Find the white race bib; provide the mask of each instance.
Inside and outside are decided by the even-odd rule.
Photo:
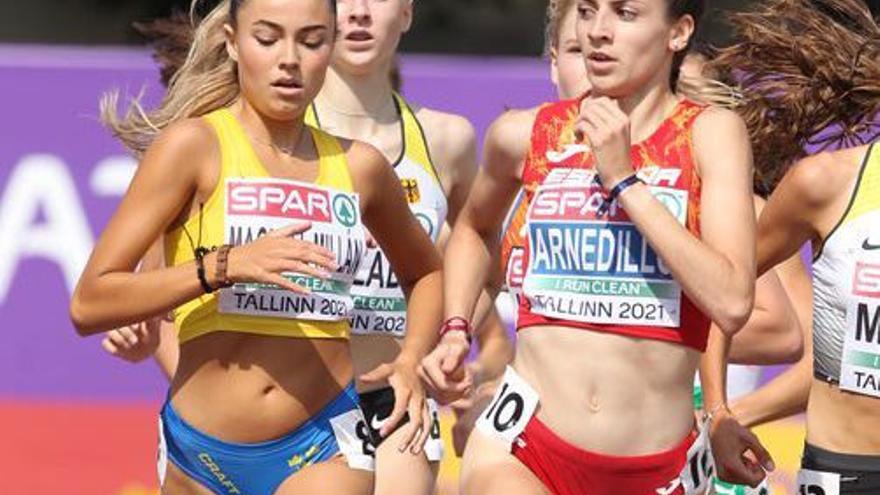
[[[369,435],[364,416],[358,407],[329,420],[341,453],[345,456],[349,468],[370,471],[374,470],[375,463],[374,458],[375,449],[373,448],[371,439]]]
[[[661,259],[617,202],[611,204],[606,214],[599,214],[605,203],[604,191],[600,185],[579,175],[574,179],[551,176],[538,188],[530,205],[527,218],[528,263],[522,290],[530,302],[533,314],[587,323],[676,327],[680,324],[681,288]],[[649,186],[652,195],[668,209],[682,225],[686,224],[689,192],[671,187]],[[561,176],[563,169],[552,171]]]
[[[358,194],[338,191],[308,183],[279,179],[247,179],[235,178],[226,180],[225,242],[234,246],[250,242],[271,231],[283,228],[300,221],[311,221],[311,228],[302,234],[302,238],[326,248],[335,253],[339,269],[325,280],[297,273],[284,273],[284,277],[311,290],[310,294],[295,293],[274,285],[258,284],[236,284],[219,292],[219,313],[323,321],[343,321],[349,317],[354,305],[349,292],[365,251],[365,231],[360,221]]]
[[[368,249],[368,250],[351,290],[354,302],[351,320],[352,333],[359,335],[375,335],[405,338],[407,306],[405,296],[392,269],[390,262],[378,247]],[[411,206],[412,213],[435,243],[441,227],[437,212],[431,209]]]
[[[477,420],[475,427],[488,436],[501,439],[509,450],[512,449],[513,443],[524,430],[526,426],[535,413],[539,400],[538,394],[516,372],[512,367],[507,366],[502,382],[499,385],[492,400]]]
[[[441,436],[438,405],[435,400],[429,398],[426,401],[431,419],[429,436],[424,446],[424,451],[427,459],[431,462],[441,462],[444,452],[444,446]]]
[[[167,445],[164,433],[164,424],[160,415],[158,419],[158,438],[159,442],[158,446],[157,467],[157,472],[160,488],[163,486],[167,471],[168,453]]]
[[[519,300],[522,294],[522,286],[525,273],[524,270],[524,260],[525,250],[521,247],[513,247],[510,252],[507,269],[505,273],[505,282],[508,292],[512,299],[515,306],[519,307]]]
[[[707,489],[715,472],[714,459],[711,452],[708,431],[708,425],[701,425],[699,434],[687,452],[686,463],[679,476],[681,483],[686,495],[701,494]]]
[[[801,469],[798,473],[797,477],[798,495],[840,495],[840,475],[837,473],[832,473],[822,472],[805,469]]]
[[[841,356],[840,389],[880,398],[880,258],[875,262],[856,261],[854,268],[852,291],[848,299],[846,311],[846,321],[843,350]]]

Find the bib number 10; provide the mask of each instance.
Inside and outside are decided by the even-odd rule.
[[[523,431],[535,412],[539,401],[537,393],[511,368],[507,367],[504,377],[487,409],[482,413],[477,421],[476,427],[485,434],[503,440],[508,447],[512,446],[513,442]]]

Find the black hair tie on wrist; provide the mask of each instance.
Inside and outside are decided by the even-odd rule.
[[[215,289],[208,282],[204,265],[204,256],[208,254],[211,250],[200,246],[194,250],[196,264],[197,266],[197,276],[202,287],[206,294],[213,293]]]

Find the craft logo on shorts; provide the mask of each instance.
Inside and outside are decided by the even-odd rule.
[[[874,263],[869,263],[857,262],[853,279],[853,294],[864,297],[875,298],[880,298],[880,264]]]
[[[348,196],[341,194],[337,194],[333,200],[333,210],[336,218],[344,227],[354,227],[357,223],[358,218],[357,217],[358,208],[353,199]]]
[[[420,202],[421,198],[420,191],[417,179],[409,178],[401,178],[400,181],[405,193],[406,199],[409,204],[414,204]]]
[[[250,179],[246,181],[232,180],[227,181],[228,196],[227,214],[234,215],[254,215],[268,217],[281,217],[327,223],[331,222],[330,201],[330,196],[327,190],[312,187],[299,183],[272,180],[260,181]],[[352,219],[356,220],[356,215],[348,215]]]

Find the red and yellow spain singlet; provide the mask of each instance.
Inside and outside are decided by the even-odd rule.
[[[702,351],[706,348],[710,321],[683,292],[680,285],[619,204],[615,201],[605,213],[598,210],[604,202],[604,191],[595,179],[595,158],[587,146],[576,141],[573,130],[579,114],[579,100],[568,100],[542,107],[537,116],[523,174],[524,204],[523,274],[518,329],[544,325],[558,325],[676,343]],[[632,166],[652,193],[693,236],[700,237],[699,212],[701,184],[692,153],[692,125],[705,107],[684,99],[649,138],[631,147]]]

